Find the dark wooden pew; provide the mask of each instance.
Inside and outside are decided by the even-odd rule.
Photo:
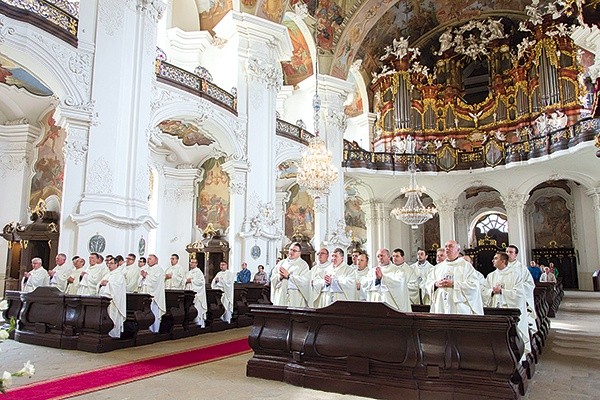
[[[19,291],[11,291],[7,290],[5,293],[5,299],[8,304],[8,308],[3,311],[3,318],[5,322],[3,328],[8,329],[11,318],[14,318],[17,322],[21,313],[22,304]],[[9,339],[14,339],[15,332],[13,330],[9,335]]]
[[[247,375],[286,382],[315,389],[377,398],[436,399],[519,399],[523,390],[515,375],[519,375],[521,353],[515,354],[514,344],[510,338],[516,330],[515,318],[505,316],[474,316],[413,313],[399,313],[381,303],[351,302],[337,302],[323,309],[306,309],[259,305],[251,305],[251,312],[254,316],[254,324],[248,341],[255,353],[247,365]]]
[[[174,339],[191,336],[190,323],[197,317],[198,313],[193,304],[195,292],[191,290],[175,290],[169,289],[165,290],[166,312],[162,317],[159,332],[162,334],[170,334]]]
[[[225,311],[225,308],[222,303],[221,300],[222,291],[217,289],[213,289],[208,286],[206,287],[207,309],[207,318],[206,323],[210,328],[211,331],[220,331],[224,330],[228,328],[228,324],[220,319]]]

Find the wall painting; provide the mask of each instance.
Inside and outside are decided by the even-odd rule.
[[[33,209],[40,199],[47,199],[50,195],[55,195],[61,199],[64,176],[64,168],[65,162],[63,152],[63,148],[66,136],[66,131],[62,128],[56,125],[53,118],[54,110],[52,110],[42,117],[40,124],[42,127],[42,140],[36,145],[37,151],[37,158],[34,165],[34,174],[32,179],[29,206]]]
[[[286,16],[283,21],[282,24],[288,28],[289,35],[293,46],[291,61],[287,62],[282,62],[282,67],[284,75],[284,80],[286,85],[295,85],[302,81],[313,74],[313,67],[309,49],[305,39],[301,31],[295,22]]]
[[[211,31],[221,20],[229,11],[233,9],[232,0],[210,0],[199,2],[206,5],[202,6],[199,6],[200,16],[200,26],[201,30],[207,31]]]
[[[571,225],[571,215],[570,211],[567,207],[565,199],[559,196],[549,196],[540,198],[534,202],[534,210],[532,214],[532,218],[534,229],[535,248],[539,248],[548,247],[550,242],[555,242],[558,247],[573,248]]]
[[[35,95],[44,96],[49,96],[53,94],[53,92],[27,71],[19,65],[0,55],[0,83],[24,89]]]
[[[362,244],[366,243],[367,237],[366,216],[362,208],[363,200],[357,196],[349,196],[345,202],[345,212],[344,214],[346,226],[346,232],[350,238],[354,241],[360,242]]]
[[[223,170],[221,166],[222,160],[210,159],[204,163],[202,167],[205,171],[205,176],[203,180],[199,185],[199,193],[196,214],[196,224],[200,229],[205,230],[208,224],[212,223],[213,227],[223,232],[229,227],[230,204],[229,191],[229,177]]]
[[[300,189],[298,185],[294,184],[290,189],[291,196],[286,205],[285,224],[285,236],[291,240],[292,236],[297,232],[311,239],[314,235],[314,201],[305,191]]]

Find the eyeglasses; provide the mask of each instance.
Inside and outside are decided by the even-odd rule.
[[[294,253],[301,252],[299,250],[291,249],[289,251],[290,253]]]

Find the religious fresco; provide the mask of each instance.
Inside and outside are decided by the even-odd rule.
[[[54,93],[30,73],[19,65],[8,59],[0,55],[0,83],[24,89],[32,94],[40,96],[50,96]]]
[[[296,179],[298,171],[298,165],[297,161],[293,160],[285,161],[278,165],[277,177],[280,179]]]
[[[192,123],[178,120],[163,120],[157,127],[164,133],[172,135],[182,139],[184,145],[189,146],[197,145],[200,146],[208,146],[215,141],[202,133],[196,125]]]
[[[307,6],[309,14],[317,19],[317,43],[320,50],[331,51],[334,49],[334,37],[344,20],[345,13],[342,7],[336,2],[332,0],[321,0],[316,3],[314,0],[290,0],[290,6],[293,10],[296,4],[305,3]],[[318,9],[315,13],[315,3],[318,4]]]
[[[335,51],[331,69],[331,75],[344,79],[351,64],[357,59],[363,59],[363,67],[369,76],[379,64],[378,60],[382,48],[391,43],[393,38],[408,37],[411,44],[438,26],[476,18],[488,12],[502,10],[524,10],[525,6],[532,3],[527,0],[444,0],[440,1],[426,0],[401,0],[397,2],[390,0],[367,0],[351,15],[347,15],[346,28],[337,41],[333,44]],[[541,4],[548,2],[541,0]],[[356,43],[360,44],[358,49]]]
[[[348,104],[344,104],[344,113],[350,118],[358,116],[363,114],[363,99],[361,93],[360,88],[353,74],[349,74],[348,81],[352,83],[354,87],[353,91],[350,95],[348,100]]]
[[[221,166],[223,160],[210,159],[201,166],[205,172],[204,180],[199,185],[199,193],[196,212],[196,224],[201,230],[205,230],[210,222],[214,228],[223,232],[229,227],[230,204],[229,191],[229,177],[223,170]]]
[[[299,233],[309,238],[314,237],[314,201],[308,194],[306,191],[300,189],[298,185],[294,184],[290,189],[291,196],[289,200],[286,204],[285,223],[284,221],[285,236],[291,240],[292,236],[296,233]]]
[[[565,199],[556,195],[554,196],[542,197],[535,201],[532,215],[532,219],[534,231],[535,248],[539,248],[548,247],[551,242],[555,242],[558,247],[564,247],[569,248],[573,247],[571,225],[571,215],[570,211],[567,207]]]
[[[366,215],[362,208],[363,200],[357,195],[348,198],[345,202],[345,211],[344,215],[346,226],[346,232],[351,238],[354,241],[360,242],[362,244],[366,243],[367,238]]]
[[[262,0],[259,4],[256,15],[263,18],[267,19],[273,22],[280,23],[287,1],[285,0]]]
[[[233,7],[232,0],[206,0],[198,3],[198,10],[200,13],[200,29],[206,31],[211,31]]]
[[[52,195],[56,195],[60,200],[62,193],[65,162],[63,152],[63,148],[66,136],[66,131],[62,128],[56,125],[53,116],[55,110],[52,110],[42,117],[40,124],[42,127],[42,140],[36,145],[37,153],[37,158],[34,164],[34,174],[32,178],[29,205],[30,208],[34,208],[40,199],[46,199]]]
[[[296,85],[313,74],[313,67],[309,49],[304,36],[295,22],[286,16],[283,21],[282,24],[288,28],[289,35],[292,43],[293,50],[290,62],[281,62],[284,75],[284,81],[286,85]]]

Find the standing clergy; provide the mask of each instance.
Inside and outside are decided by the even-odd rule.
[[[535,287],[535,282],[526,266],[523,266],[521,262],[517,258],[518,250],[517,246],[510,244],[506,249],[506,253],[508,256],[508,266],[513,267],[513,269],[520,271],[522,281],[527,301],[527,312],[526,316],[529,326],[529,330],[533,333],[537,332],[537,325],[536,321],[537,317],[535,309],[534,291]]]
[[[389,249],[383,248],[377,251],[378,265],[371,269],[369,276],[364,285],[364,289],[367,294],[367,301],[372,302],[382,302],[401,312],[411,312],[410,300],[407,285],[407,278],[404,272],[397,266],[391,262]]]
[[[189,270],[186,274],[185,279],[185,285],[184,289],[195,291],[194,305],[198,312],[197,316],[193,321],[198,326],[204,328],[205,324],[207,309],[207,305],[204,274],[198,267],[198,259],[192,258],[189,263]]]
[[[170,258],[170,264],[165,271],[165,289],[173,289],[180,290],[184,288],[185,283],[184,281],[185,273],[183,269],[179,264],[179,258],[178,254],[172,254]]]
[[[496,270],[490,273],[485,280],[482,286],[482,296],[485,307],[504,308],[518,308],[521,312],[517,328],[519,337],[521,338],[524,344],[525,352],[522,358],[525,358],[526,354],[531,352],[531,347],[527,317],[527,301],[525,293],[525,289],[521,275],[521,271],[515,265],[509,266],[508,263],[509,258],[507,254],[502,252],[497,252],[493,258],[492,262]]]
[[[78,256],[72,257],[72,261],[74,268],[67,279],[66,294],[75,295],[78,293],[79,287],[80,282],[82,278],[82,273],[84,270],[85,263],[85,259]]]
[[[98,295],[98,285],[103,277],[108,271],[107,267],[102,263],[100,255],[94,252],[89,254],[89,266],[81,274],[82,277],[79,286],[77,295]]]
[[[311,298],[310,281],[311,276],[308,264],[300,258],[301,252],[300,244],[296,242],[290,245],[288,251],[288,258],[281,260],[276,266],[271,279],[271,302],[275,305],[297,307],[307,307]]]
[[[340,248],[336,248],[333,252],[331,257],[332,263],[327,269],[327,272],[324,278],[329,291],[328,299],[330,304],[338,300],[353,301],[357,299],[356,292],[356,269],[347,265],[344,261],[344,251]]]
[[[431,313],[452,314],[474,314],[483,315],[483,307],[480,288],[480,278],[473,266],[460,256],[460,246],[456,241],[452,240],[445,244],[447,259],[436,266],[429,275],[426,286],[431,299]]]
[[[415,289],[411,294],[411,304],[420,304],[427,305],[431,304],[431,300],[426,289],[426,285],[427,277],[433,268],[433,266],[427,259],[427,253],[422,249],[418,249],[417,254],[417,262],[411,265],[413,271],[416,278]]]
[[[137,291],[139,286],[140,271],[137,265],[135,265],[136,255],[130,252],[126,257],[126,264],[122,267],[122,271],[126,281],[126,289],[128,293],[132,293]]]
[[[151,294],[152,298],[151,309],[155,317],[155,321],[149,328],[151,332],[155,333],[159,332],[161,318],[165,314],[166,310],[164,271],[158,264],[158,259],[156,255],[150,254],[148,257],[147,269],[140,272],[142,277],[142,283],[141,293]]]
[[[414,304],[413,299],[418,299],[419,293],[419,289],[417,280],[418,278],[411,266],[406,263],[404,257],[405,254],[403,250],[399,248],[397,248],[392,251],[392,263],[397,266],[399,271],[405,276],[406,282],[407,287],[411,304]]]
[[[52,270],[48,271],[50,278],[49,284],[52,286],[57,287],[60,291],[64,293],[66,289],[67,283],[67,279],[72,271],[73,267],[72,265],[66,263],[67,256],[63,253],[60,253],[55,257],[56,265]]]
[[[332,264],[329,260],[329,252],[327,248],[321,248],[317,254],[318,260],[310,271],[311,275],[310,285],[311,287],[311,295],[309,303],[309,307],[320,308],[324,307],[328,304],[326,298],[328,293],[324,277],[325,277],[328,267]]]
[[[117,259],[110,259],[107,263],[109,271],[102,279],[99,284],[99,295],[112,298],[108,310],[109,316],[113,322],[114,326],[108,333],[112,338],[119,338],[123,329],[123,325],[127,315],[126,302],[126,281],[122,271],[119,267]]]
[[[22,292],[30,292],[34,291],[38,287],[45,286],[49,286],[49,278],[48,271],[42,267],[42,262],[41,258],[36,257],[31,260],[32,271],[25,272],[22,283]]]
[[[234,307],[234,290],[235,274],[228,269],[228,263],[224,261],[221,261],[219,266],[220,270],[213,279],[211,283],[211,289],[220,289],[223,293],[221,297],[221,302],[225,309],[225,311],[221,318],[224,322],[230,323]]]
[[[360,301],[367,301],[367,293],[365,290],[369,277],[370,269],[368,266],[369,258],[367,254],[361,251],[357,259],[356,281],[357,295],[357,299]]]

